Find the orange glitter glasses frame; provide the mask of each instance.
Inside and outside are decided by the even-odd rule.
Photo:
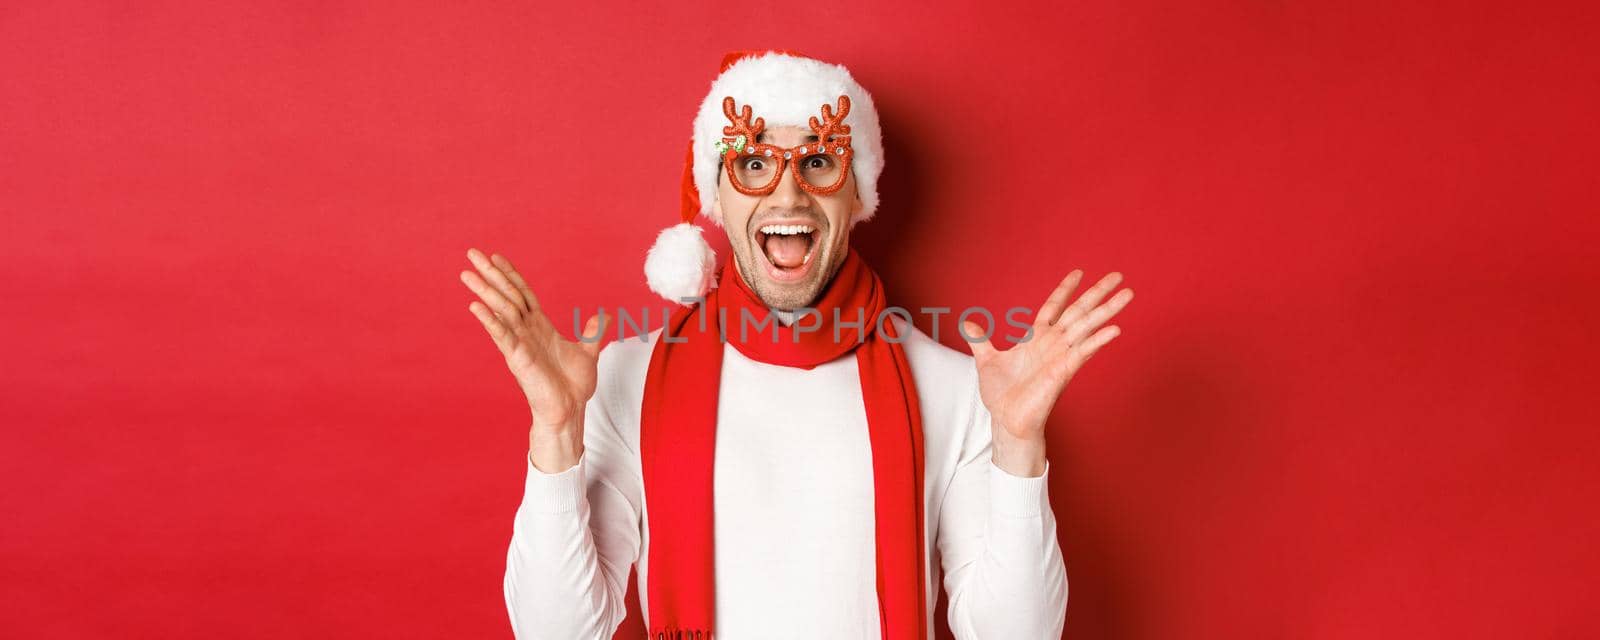
[[[819,141],[790,148],[755,142],[765,127],[764,119],[758,118],[751,122],[751,107],[747,105],[736,111],[734,99],[730,96],[723,98],[723,111],[732,124],[723,128],[725,138],[715,146],[722,152],[723,163],[732,186],[741,193],[754,196],[771,194],[780,182],[786,164],[800,186],[812,194],[829,195],[841,189],[849,173],[853,151],[850,144],[850,126],[842,123],[851,108],[848,96],[842,95],[838,98],[839,111],[834,115],[831,105],[821,105],[822,121],[814,116],[809,119],[809,125]]]

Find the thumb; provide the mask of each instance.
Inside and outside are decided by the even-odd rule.
[[[995,351],[993,346],[982,327],[971,320],[964,320],[961,324],[962,333],[974,357],[980,359],[986,358]]]
[[[597,355],[605,343],[606,330],[609,325],[609,317],[602,308],[597,314],[590,317],[585,324],[583,332],[580,338],[580,342],[585,352],[592,356]]]

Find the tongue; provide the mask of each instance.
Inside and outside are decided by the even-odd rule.
[[[795,268],[802,265],[810,243],[810,237],[803,234],[793,235],[772,235],[767,238],[765,248],[770,261],[776,266],[787,269]]]

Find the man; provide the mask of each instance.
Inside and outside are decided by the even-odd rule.
[[[1046,298],[1024,342],[997,351],[976,323],[963,324],[973,357],[945,347],[886,309],[881,283],[849,245],[850,230],[877,207],[883,148],[872,97],[842,67],[784,53],[729,56],[697,116],[686,172],[684,223],[664,231],[646,261],[650,287],[677,301],[690,300],[657,332],[599,347],[608,315],[591,317],[578,341],[561,338],[522,275],[504,257],[471,250],[463,281],[481,300],[468,305],[505,356],[532,409],[525,497],[515,517],[503,589],[514,630],[520,638],[609,639],[625,615],[626,578],[635,562],[650,638],[852,638],[921,639],[929,636],[941,568],[952,630],[962,639],[1060,638],[1068,588],[1047,491],[1044,422],[1069,378],[1119,330],[1105,323],[1132,299],[1131,289],[1111,294],[1121,277],[1113,272],[1068,304],[1083,274],[1075,270]],[[691,219],[703,213],[727,231],[734,256],[720,271]],[[781,321],[759,324],[770,309]]]

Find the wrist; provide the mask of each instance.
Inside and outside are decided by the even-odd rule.
[[[536,422],[530,431],[529,442],[530,460],[535,467],[546,473],[559,473],[576,465],[584,450],[581,425],[566,424],[558,425],[542,425]]]
[[[1044,475],[1046,456],[1044,438],[1017,439],[997,428],[992,447],[992,459],[994,464],[1002,470],[1016,477],[1038,477]]]

